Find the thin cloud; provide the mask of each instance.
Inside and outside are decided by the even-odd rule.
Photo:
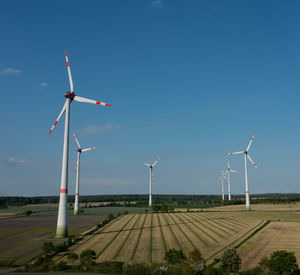
[[[9,156],[8,158],[8,156],[4,154],[0,154],[0,167],[9,167],[17,165],[21,165],[27,163],[28,161],[28,160],[20,158]]]
[[[135,181],[133,180],[128,179],[112,178],[85,178],[81,180],[83,181],[82,182],[87,185],[100,186],[131,186],[135,184]]]
[[[0,75],[13,75],[18,74],[22,72],[22,70],[18,69],[11,68],[8,68],[4,69],[0,71]]]
[[[163,7],[164,5],[163,1],[161,0],[155,0],[151,2],[151,6],[154,7]]]
[[[119,125],[114,125],[111,123],[107,123],[109,124],[101,125],[92,125],[88,126],[84,129],[84,133],[88,135],[94,135],[92,134],[102,133],[106,132],[119,130],[122,127]]]
[[[47,87],[48,85],[48,83],[46,82],[41,82],[40,85],[42,87]]]

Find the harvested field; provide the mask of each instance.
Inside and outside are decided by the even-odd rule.
[[[264,228],[253,237],[241,246],[238,251],[242,259],[242,269],[246,269],[253,268],[258,264],[263,257],[269,257],[272,252],[276,250],[286,250],[289,252],[295,252],[295,255],[299,264],[300,260],[300,223],[296,222],[272,222]]]
[[[8,262],[15,261],[16,264],[22,264],[41,252],[41,245],[46,241],[51,241],[55,242],[60,241],[53,239],[56,228],[57,217],[51,216],[31,216],[33,217],[5,218],[0,219],[0,262]],[[101,220],[105,219],[105,216],[74,216],[69,218],[69,235],[77,234],[85,231],[101,221]]]
[[[69,252],[73,252],[79,254],[84,250],[89,248],[95,250],[97,257],[97,262],[112,261],[137,262],[159,262],[163,261],[163,257],[166,250],[171,248],[182,249],[186,255],[195,248],[198,248],[209,262],[222,253],[224,249],[235,246],[245,239],[258,228],[263,225],[265,221],[252,216],[247,213],[217,212],[213,213],[207,212],[196,212],[192,213],[171,213],[149,214],[130,214],[122,216],[108,224],[91,235],[87,236],[76,245],[70,248]],[[57,259],[67,261],[66,253],[62,253]]]
[[[256,211],[300,211],[300,203],[290,203],[288,204],[252,204],[251,206],[251,210]],[[245,211],[245,205],[243,204],[241,205],[232,205],[216,207],[208,208],[202,210],[204,211]]]

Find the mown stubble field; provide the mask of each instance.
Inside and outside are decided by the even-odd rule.
[[[86,237],[67,251],[79,254],[86,249],[92,249],[96,252],[97,258],[96,262],[113,261],[136,262],[163,262],[164,253],[171,248],[182,249],[186,254],[196,248],[200,250],[208,261],[212,261],[217,256],[226,248],[232,247],[238,244],[257,229],[263,225],[265,221],[256,217],[252,217],[246,213],[216,212],[187,212],[179,213],[131,214],[119,217],[106,226],[97,231],[91,235]],[[66,254],[62,254],[56,259],[67,261]]]

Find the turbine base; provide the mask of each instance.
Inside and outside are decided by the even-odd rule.
[[[68,227],[66,226],[57,226],[57,229],[55,238],[61,239],[63,238],[67,238],[68,236]]]

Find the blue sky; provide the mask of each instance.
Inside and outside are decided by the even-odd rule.
[[[148,193],[148,171],[140,161],[152,162],[160,155],[161,160],[154,170],[153,194],[219,194],[222,186],[216,180],[225,164],[225,153],[245,149],[253,132],[257,133],[249,154],[261,169],[257,171],[249,165],[249,193],[280,192],[300,192],[298,170],[300,166],[298,155],[300,148],[299,106],[300,72],[300,1],[184,1],[180,0],[84,1],[9,1],[1,2],[0,23],[2,27],[0,49],[1,132],[0,167],[0,195],[59,195],[64,119],[60,121],[52,134],[48,134],[64,103],[64,93],[69,87],[64,51],[68,53],[76,95],[110,103],[111,107],[72,102],[70,131],[76,133],[82,146],[98,146],[97,150],[82,154],[80,194]],[[230,156],[231,167],[241,172],[232,176],[232,194],[244,194],[244,170],[242,156]],[[75,188],[76,144],[70,135],[69,178],[69,192],[73,195]]]

